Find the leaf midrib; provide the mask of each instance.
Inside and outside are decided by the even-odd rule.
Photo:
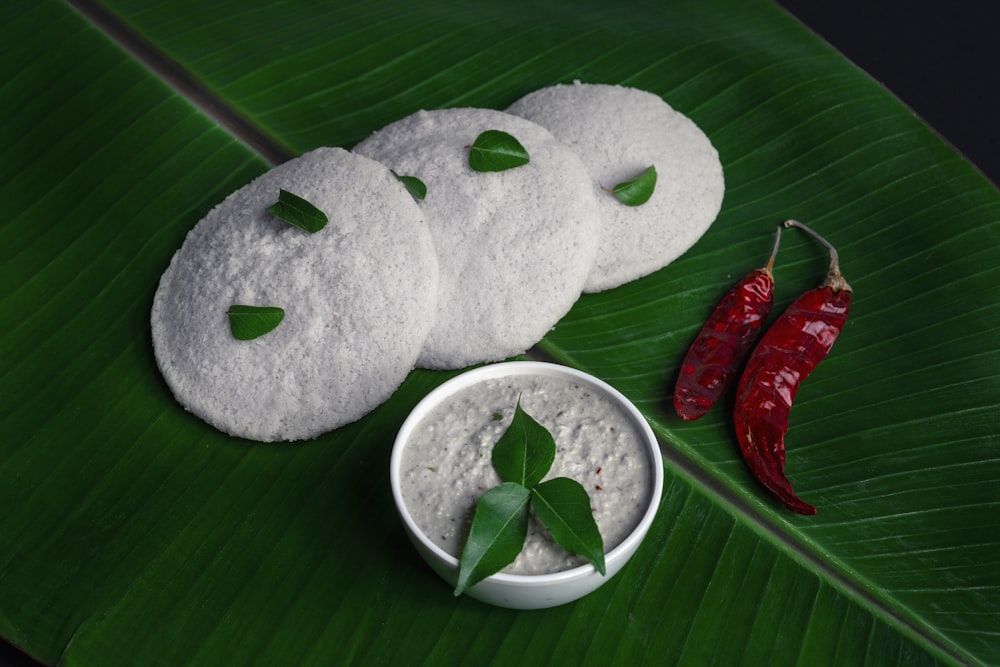
[[[231,135],[272,165],[280,164],[296,156],[296,152],[283,142],[269,133],[217,94],[208,86],[111,11],[98,3],[90,0],[66,0],[67,4],[76,10],[92,25],[107,38],[149,69],[155,77],[179,96],[194,105],[199,111],[212,119]]]

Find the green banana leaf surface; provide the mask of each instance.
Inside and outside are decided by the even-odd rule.
[[[0,9],[0,200],[7,211],[0,226],[0,636],[47,665],[579,664],[865,665],[1000,664],[1000,345],[1000,193],[890,94],[775,5],[761,0],[583,2],[272,2],[6,1]],[[594,373],[632,398],[661,440],[667,479],[658,518],[634,559],[600,590],[574,603],[542,611],[510,611],[453,595],[409,546],[390,498],[387,462],[395,433],[413,405],[452,374],[416,370],[388,402],[355,423],[305,443],[264,445],[226,437],[175,403],[153,360],[148,321],[157,281],[190,228],[224,197],[276,163],[321,145],[350,147],[370,133],[418,109],[460,106],[503,108],[538,87],[577,80],[635,86],[658,94],[701,126],[720,153],[728,186],[719,219],[691,250],[661,271],[608,292],[586,295],[529,354]],[[724,291],[769,254],[774,227],[787,217],[805,221],[835,244],[855,295],[850,319],[830,355],[803,384],[791,414],[786,471],[800,495],[820,509],[814,518],[789,514],[754,480],[741,459],[726,404],[695,423],[680,422],[671,408],[672,386],[684,351]],[[776,269],[776,312],[821,280],[828,262],[821,248],[802,234],[788,233]]]

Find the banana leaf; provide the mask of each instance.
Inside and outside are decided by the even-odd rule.
[[[993,333],[1000,325],[1000,196],[995,188],[890,94],[777,7],[764,1],[652,2],[349,2],[74,2],[10,0],[0,8],[0,198],[8,211],[0,225],[0,636],[46,665],[357,664],[1000,664],[1000,416],[1000,353]],[[467,105],[502,108],[533,89],[574,79],[647,88],[696,121],[720,151],[728,187],[719,220],[690,251],[660,272],[608,292],[586,295],[529,355],[585,369],[619,388],[641,408],[661,440],[668,476],[658,519],[633,561],[603,588],[575,603],[543,611],[512,611],[453,596],[407,544],[388,493],[388,458],[395,432],[413,405],[452,374],[416,370],[390,400],[362,420],[306,443],[264,445],[225,437],[176,404],[153,363],[148,317],[157,280],[189,229],[225,195],[282,160],[323,144],[349,147],[376,129],[417,109]],[[738,277],[763,263],[774,226],[789,216],[808,222],[836,245],[855,296],[851,317],[832,353],[803,385],[792,412],[787,471],[800,494],[820,508],[815,518],[788,514],[754,481],[740,458],[726,404],[691,424],[672,415],[672,386],[683,352],[717,300]],[[787,234],[776,271],[778,304],[786,304],[822,277],[827,260],[809,239]]]

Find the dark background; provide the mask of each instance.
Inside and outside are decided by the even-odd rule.
[[[1000,115],[1000,4],[992,0],[952,0],[933,2],[926,0],[777,0],[780,5],[898,97],[919,117],[972,162],[995,184],[1000,184],[1000,131],[997,126]]]
[[[996,125],[1000,111],[1000,4],[989,0],[950,0],[938,3],[896,0],[780,0],[779,4],[897,96],[918,116],[962,153],[994,183],[1000,183],[1000,133]],[[0,640],[0,667],[37,667],[36,663]]]

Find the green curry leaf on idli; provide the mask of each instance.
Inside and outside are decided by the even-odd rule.
[[[647,202],[652,195],[657,181],[657,173],[655,167],[651,165],[636,178],[624,181],[616,185],[611,191],[619,201],[628,206],[639,206]]]
[[[325,227],[328,222],[328,216],[322,211],[305,199],[281,188],[278,202],[267,208],[267,212],[309,233],[316,233]]]
[[[427,192],[426,186],[421,180],[416,177],[408,175],[400,175],[393,170],[389,171],[403,184],[414,198],[421,201],[425,199]]]
[[[529,154],[522,144],[512,135],[499,130],[488,130],[481,133],[469,148],[469,164],[472,169],[482,172],[494,172],[507,170],[528,164],[530,160]]]
[[[239,340],[251,340],[263,336],[276,328],[284,320],[285,313],[282,308],[271,306],[256,306],[235,304],[230,306],[227,312],[229,319],[232,335]]]

